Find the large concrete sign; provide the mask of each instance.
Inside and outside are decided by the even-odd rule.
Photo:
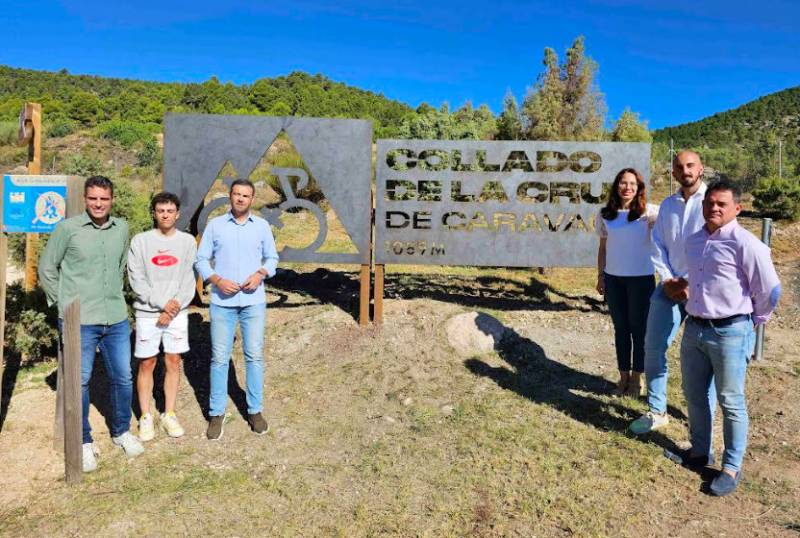
[[[619,169],[630,167],[640,170],[649,185],[650,144],[644,143],[577,142],[380,140],[377,146],[376,233],[375,256],[377,263],[501,266],[592,266],[596,264],[598,241],[594,228],[594,218],[605,200],[609,187]]]
[[[227,197],[218,197],[203,207],[204,200],[225,166],[229,164],[243,178],[250,177],[278,135],[283,132],[288,136],[353,243],[357,252],[319,252],[328,234],[326,215],[319,206],[296,195],[309,183],[308,173],[302,168],[272,168],[271,173],[277,178],[286,199],[276,207],[255,208],[276,228],[282,227],[281,214],[286,211],[306,210],[317,220],[317,238],[303,248],[284,248],[280,253],[281,261],[370,264],[371,205],[370,188],[372,131],[370,122],[362,120],[245,116],[167,114],[164,122],[164,189],[176,193],[182,201],[179,229],[187,229],[193,217],[202,208],[197,219],[198,231],[202,232],[209,216],[215,209],[228,203]],[[228,186],[237,176],[223,179]]]

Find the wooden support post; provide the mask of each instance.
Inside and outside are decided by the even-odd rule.
[[[80,299],[76,299],[65,308],[63,324],[63,367],[59,371],[64,373],[63,388],[63,399],[64,419],[63,424],[64,436],[65,477],[67,485],[73,485],[81,482],[82,468],[82,408],[81,385],[81,340]]]
[[[370,263],[362,264],[360,273],[359,318],[359,325],[363,327],[369,324],[370,318],[370,292],[371,270],[372,250],[374,242],[371,234],[369,242]],[[374,223],[374,195],[371,194],[371,214],[370,218]],[[375,229],[373,224],[370,229]]]
[[[370,264],[362,264],[360,273],[359,318],[359,325],[364,326],[368,325],[369,321],[370,284]]]
[[[41,174],[41,137],[42,133],[41,122],[41,105],[37,103],[25,103],[24,121],[30,124],[32,136],[28,139],[28,174],[33,175]],[[26,236],[25,261],[25,275],[24,286],[26,291],[31,291],[36,287],[37,279],[39,234],[29,232]]]
[[[203,300],[204,288],[205,288],[204,283],[202,276],[198,272],[196,279],[195,285],[196,297],[198,303],[202,304]],[[195,236],[196,244],[198,248],[202,237],[199,233]]]
[[[64,422],[64,412],[65,396],[64,379],[67,374],[64,368],[65,361],[64,360],[63,346],[59,344],[58,355],[58,361],[56,395],[56,405],[54,423],[54,449],[60,452],[65,447]],[[85,207],[85,202],[83,190],[84,179],[76,176],[69,176],[67,184],[66,219],[77,215],[84,211]]]
[[[196,242],[198,249],[202,236],[199,232],[199,216],[205,206],[205,201],[203,201],[197,209],[190,222],[189,229],[188,231],[195,234]],[[204,305],[203,297],[204,298],[205,284],[202,277],[198,274],[196,279],[195,290],[196,290],[195,301],[197,305]]]
[[[377,325],[382,325],[383,321],[383,307],[384,285],[385,265],[381,264],[375,264],[375,271],[374,296],[374,323]]]
[[[30,292],[34,290],[37,284],[37,280],[39,247],[39,233],[26,233],[25,252],[25,270],[24,287],[25,291]]]

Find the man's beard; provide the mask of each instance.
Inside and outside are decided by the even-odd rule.
[[[682,187],[689,188],[690,188],[695,185],[699,180],[700,182],[700,176],[698,176],[688,180],[685,178],[681,178],[679,181]]]

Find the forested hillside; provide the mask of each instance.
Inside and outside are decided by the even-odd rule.
[[[113,119],[141,122],[161,123],[165,111],[228,114],[256,114],[362,118],[374,120],[376,135],[392,136],[407,115],[414,113],[409,106],[377,94],[335,82],[324,76],[295,72],[283,77],[259,79],[251,85],[222,84],[215,76],[202,83],[163,83],[68,74],[65,70],[56,73],[0,66],[0,121],[15,119],[24,100],[41,102],[46,112],[46,120],[52,124],[74,122],[74,127],[91,126]]]
[[[715,167],[722,170],[731,177],[751,182],[758,178],[779,175],[779,140],[781,144],[782,170],[784,177],[800,175],[800,86],[764,96],[735,109],[718,113],[698,121],[661,129],[653,132],[654,141],[667,145],[671,137],[676,147],[692,147],[703,151],[714,163]]]

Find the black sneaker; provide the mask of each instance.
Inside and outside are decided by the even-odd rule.
[[[224,430],[224,415],[222,416],[211,416],[210,419],[207,431],[207,439],[214,441],[219,440],[222,438]]]
[[[252,430],[255,434],[260,435],[266,434],[269,430],[269,425],[260,412],[252,414],[248,414],[247,420]]]

